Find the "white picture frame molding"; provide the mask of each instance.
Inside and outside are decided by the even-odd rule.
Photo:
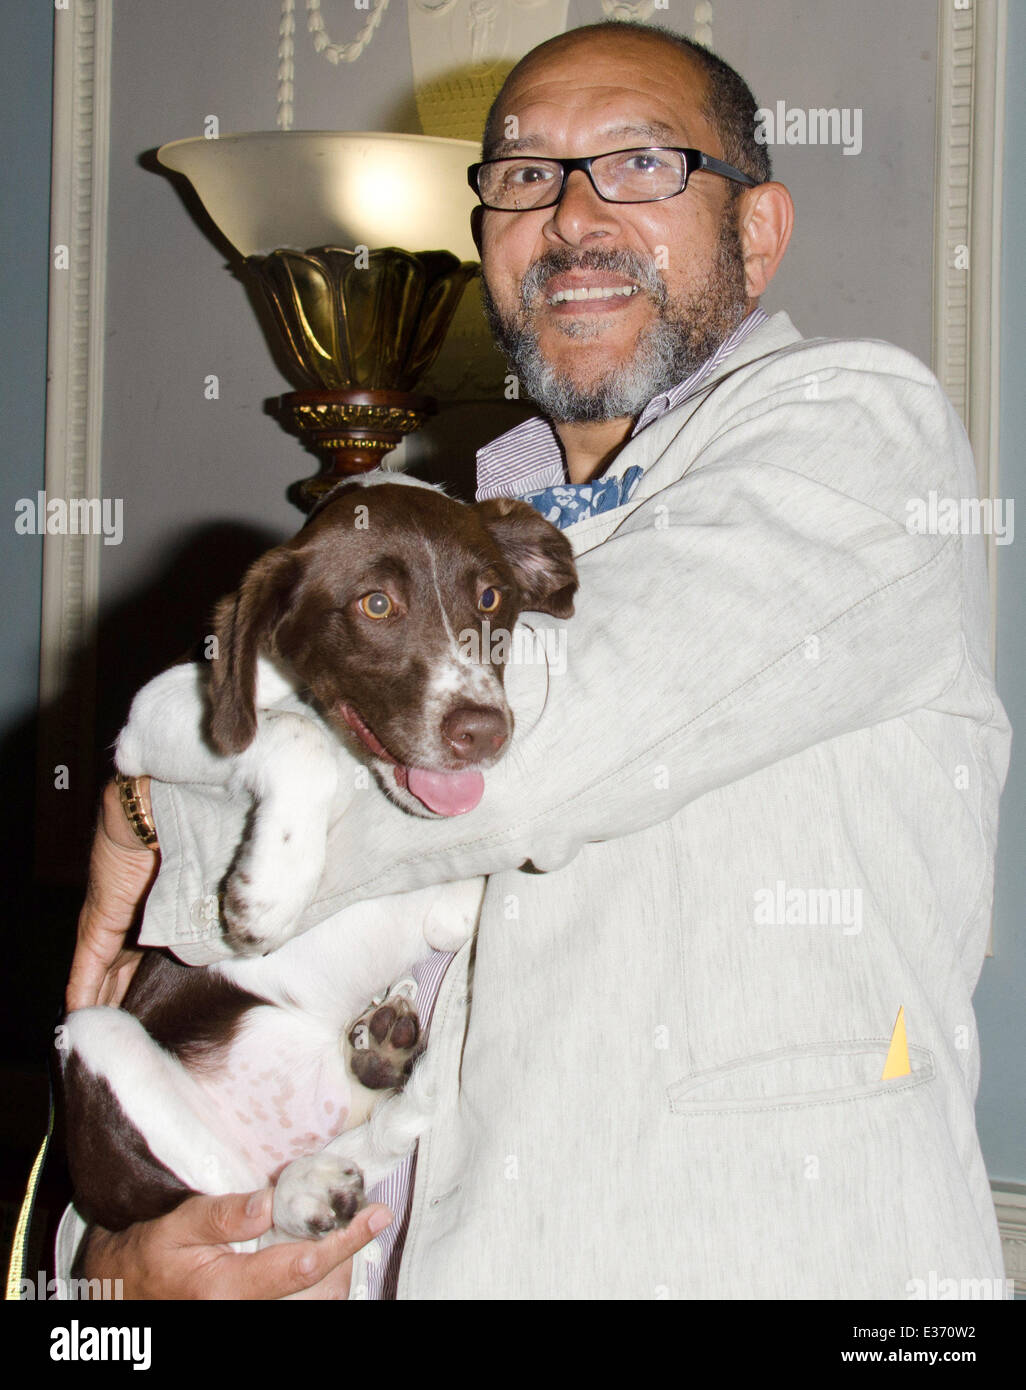
[[[112,0],[76,0],[54,11],[54,86],[51,178],[50,263],[44,489],[48,498],[100,497],[110,128]],[[100,535],[47,535],[43,536],[37,819],[37,872],[47,880],[66,880],[81,866],[81,843],[93,818],[96,631],[99,607]],[[56,768],[68,768],[67,790],[55,789]],[[67,247],[67,269],[57,268],[59,247]]]
[[[999,481],[1000,337],[1001,325],[1001,241],[1007,0],[939,0],[935,159],[933,369],[965,425],[975,455],[980,498],[996,498]],[[997,607],[995,535],[987,536],[987,558],[991,597],[991,653],[996,662],[996,615]]]
[[[998,479],[1001,181],[1007,0],[939,0],[939,25],[934,252],[934,369],[963,420],[975,450],[982,497],[995,497]],[[74,0],[66,10],[55,9],[51,244],[68,246],[69,269],[50,271],[45,487],[48,497],[100,497],[111,91],[112,0]],[[99,607],[100,535],[44,536],[40,681],[40,821],[38,838],[46,878],[60,873],[62,848],[81,839],[83,794],[91,823],[95,652]],[[1026,1292],[1026,1195],[994,1191],[1006,1263],[1020,1291]],[[71,769],[70,791],[48,796],[59,763]],[[968,269],[955,269],[955,247],[968,248]],[[78,698],[72,708],[64,701],[75,669]],[[993,601],[995,568],[992,536],[989,558]],[[63,865],[69,870],[79,861],[69,854]]]
[[[1001,1239],[1006,1275],[1013,1283],[1014,1294],[1026,1297],[1026,1192],[1017,1187],[1003,1187],[995,1185],[993,1191]]]

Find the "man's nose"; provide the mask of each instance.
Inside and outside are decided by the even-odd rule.
[[[621,229],[618,206],[600,198],[584,170],[577,169],[571,172],[565,182],[559,203],[552,209],[552,215],[545,228],[546,238],[576,246],[590,239],[616,236]]]

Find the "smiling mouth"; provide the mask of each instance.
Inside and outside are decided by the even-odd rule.
[[[636,284],[622,286],[610,287],[592,286],[558,290],[546,299],[547,305],[556,306],[564,303],[603,300],[615,298],[628,298],[640,292],[640,287]]]
[[[339,716],[377,760],[389,764],[396,787],[408,792],[435,814],[448,817],[463,814],[473,809],[480,802],[484,789],[484,780],[481,772],[470,770],[452,772],[431,770],[403,765],[387,750],[353,706],[342,702],[338,707]]]

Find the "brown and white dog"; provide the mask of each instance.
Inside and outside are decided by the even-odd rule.
[[[319,1234],[350,1221],[364,1194],[405,1155],[430,1121],[432,1084],[417,1059],[423,1045],[407,972],[431,949],[456,950],[474,931],[484,882],[451,884],[360,904],[295,937],[296,922],[317,888],[348,746],[372,766],[386,792],[414,814],[449,816],[472,810],[484,792],[483,773],[505,753],[514,725],[490,642],[467,645],[466,634],[512,629],[522,610],[570,617],[577,580],[569,542],[527,504],[503,499],[467,506],[405,476],[378,473],[335,489],[294,538],[259,559],[215,615],[218,655],[209,667],[175,666],[139,692],[116,750],[120,771],[166,781],[211,783],[253,798],[250,830],[223,888],[223,933],[235,956],[205,967],[186,967],[161,950],[146,952],[121,1009],[94,1007],[69,1014],[62,1033],[62,1054],[69,1163],[81,1215],[112,1230],[166,1213],[191,1193],[245,1191],[276,1181],[273,1240]]]

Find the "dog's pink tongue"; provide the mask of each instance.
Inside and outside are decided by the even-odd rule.
[[[455,816],[472,810],[480,802],[484,789],[483,775],[476,771],[452,773],[434,772],[416,768],[409,768],[407,785],[410,792],[430,810],[442,816]]]

